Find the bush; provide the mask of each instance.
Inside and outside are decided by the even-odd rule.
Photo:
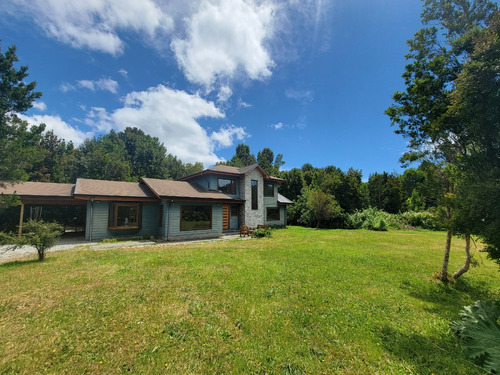
[[[257,238],[268,237],[272,237],[271,231],[269,229],[259,228],[255,230],[254,230],[252,234],[252,237]]]
[[[37,221],[30,219],[23,227],[24,234],[20,237],[13,235],[2,234],[2,243],[7,243],[13,245],[11,249],[13,249],[27,245],[35,247],[38,253],[38,257],[39,261],[43,261],[45,258],[45,251],[49,249],[55,245],[63,233],[63,226],[56,222],[45,222],[42,220]]]
[[[437,216],[427,211],[408,211],[397,215],[397,216],[400,223],[404,226],[419,227],[423,229],[438,230],[442,229],[442,227]]]
[[[346,224],[348,228],[353,229],[364,229],[380,231],[387,231],[390,224],[397,227],[397,223],[392,219],[392,215],[380,210],[373,208],[369,208],[362,211],[357,211],[354,213],[347,216]]]

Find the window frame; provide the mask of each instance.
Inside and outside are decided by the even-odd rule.
[[[236,180],[232,178],[220,177],[218,177],[217,180],[217,190],[223,193],[230,195],[236,195],[236,191],[237,189],[236,184]],[[231,191],[224,191],[224,189],[221,189],[220,182],[222,180],[231,181],[230,185],[228,185],[233,187],[229,190]]]
[[[281,221],[281,210],[279,206],[277,207],[266,207],[266,221]],[[278,216],[278,218],[276,219],[274,218],[270,219],[269,216],[269,211],[270,209],[275,210],[277,210]]]
[[[121,230],[140,229],[142,226],[142,205],[139,203],[130,203],[114,202],[109,204],[108,221],[108,225],[107,229],[112,230]],[[136,221],[137,225],[133,226],[119,226],[117,222],[118,216],[118,209],[121,207],[136,207]]]
[[[251,180],[251,206],[252,210],[258,210],[258,180]]]
[[[239,215],[239,207],[236,205],[231,205],[230,208],[230,217],[238,217]],[[233,213],[236,213],[234,216]]]
[[[180,215],[179,230],[182,231],[190,231],[207,230],[211,230],[213,225],[213,219],[212,221],[213,215],[213,206],[211,205],[206,205],[200,204],[198,205],[180,205]],[[210,223],[208,227],[203,227],[192,229],[194,228],[183,228],[183,209],[190,207],[188,208],[199,207],[208,207],[210,210]]]
[[[264,197],[274,197],[275,195],[275,184],[271,182],[264,182]],[[270,191],[266,189],[270,188],[268,187],[270,186],[272,190],[272,194],[266,194]]]

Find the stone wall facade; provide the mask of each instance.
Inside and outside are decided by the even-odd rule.
[[[265,223],[264,210],[265,212],[264,206],[263,185],[264,181],[262,175],[257,168],[247,174],[240,182],[240,190],[242,194],[241,198],[245,200],[244,208],[242,209],[243,223],[249,227],[254,228]],[[252,209],[251,181],[255,179],[258,183],[258,209]]]

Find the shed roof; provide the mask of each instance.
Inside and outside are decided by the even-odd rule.
[[[290,200],[282,195],[278,193],[278,204],[282,205],[286,205],[293,204],[293,201]]]
[[[20,196],[54,197],[72,197],[75,184],[54,183],[40,182],[26,182],[16,183],[2,182],[6,186],[0,188],[0,193],[7,194],[16,194]]]

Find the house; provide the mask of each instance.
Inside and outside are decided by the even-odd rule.
[[[79,178],[75,184],[65,184],[34,182],[28,182],[12,185],[7,184],[0,192],[6,194],[16,193],[21,200],[20,228],[23,220],[24,205],[79,205],[85,207],[85,239],[91,241],[107,238],[155,236],[169,240],[177,240],[218,237],[229,231],[236,230],[242,225],[253,227],[260,225],[271,225],[286,226],[286,206],[293,203],[278,193],[278,184],[284,181],[279,178],[270,176],[257,164],[241,168],[219,165],[175,181],[150,178],[143,178],[138,182],[126,182],[98,180]]]

